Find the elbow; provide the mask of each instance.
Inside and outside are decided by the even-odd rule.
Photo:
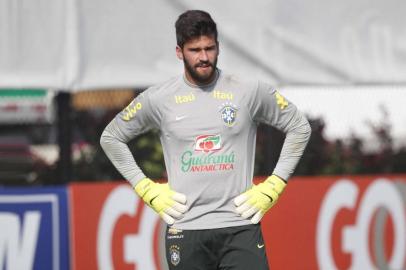
[[[309,122],[306,118],[304,118],[303,125],[301,127],[301,132],[303,140],[306,144],[309,142],[311,135],[312,131],[311,126]]]
[[[100,139],[99,142],[102,149],[104,150],[106,145],[108,144],[108,135],[106,131],[107,130],[104,130],[101,136],[100,135]]]
[[[305,123],[304,129],[304,133],[305,133],[307,138],[309,139],[311,135],[312,130],[311,127],[311,126],[308,120],[306,119],[305,118],[306,125]]]
[[[308,141],[311,135],[312,131],[311,126],[308,120],[305,116],[305,115],[297,111],[296,113],[287,126],[288,126],[288,128],[285,132],[286,134],[290,133],[295,134],[301,138],[305,141]]]
[[[116,138],[112,124],[114,120],[113,120],[106,126],[101,135],[100,138],[99,142],[103,150],[104,149],[110,144],[110,143],[116,139]]]
[[[103,150],[105,150],[111,146],[112,145],[119,144],[121,143],[126,144],[127,142],[120,134],[113,129],[111,124],[109,124],[104,130],[101,135],[100,138],[99,142]]]
[[[310,140],[310,138],[312,131],[311,126],[309,122],[306,118],[306,117],[303,116],[299,118],[297,124],[296,122],[296,126],[290,131],[294,134],[302,141],[306,143]]]

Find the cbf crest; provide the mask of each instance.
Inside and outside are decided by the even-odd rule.
[[[234,125],[236,120],[237,114],[237,106],[231,103],[224,103],[220,108],[220,110],[221,118],[225,125],[230,127]]]
[[[169,249],[170,259],[171,263],[175,266],[179,264],[181,258],[180,257],[180,250],[179,246],[175,245],[171,245]]]

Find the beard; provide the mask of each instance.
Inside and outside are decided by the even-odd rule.
[[[214,61],[212,63],[208,61],[204,62],[200,62],[200,63],[193,66],[185,59],[183,59],[184,65],[185,68],[188,73],[193,79],[197,84],[207,84],[211,82],[215,76],[216,69],[217,63],[217,56]],[[204,73],[199,73],[198,68],[202,66],[207,66],[211,68],[210,72]]]

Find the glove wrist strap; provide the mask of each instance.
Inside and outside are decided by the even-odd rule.
[[[271,190],[279,195],[281,194],[286,186],[286,183],[279,177],[275,175],[272,175],[270,176],[263,182],[269,185]]]
[[[151,179],[147,178],[143,178],[145,179],[140,180],[134,187],[135,192],[136,192],[142,199],[145,195],[151,188],[154,183]]]

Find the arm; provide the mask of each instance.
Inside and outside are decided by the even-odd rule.
[[[149,206],[160,215],[160,216],[167,224],[174,224],[175,218],[180,219],[186,211],[186,198],[184,194],[177,193],[170,189],[169,185],[156,183],[147,178],[137,164],[127,144],[127,142],[138,135],[143,133],[154,127],[158,127],[160,117],[158,112],[150,102],[148,94],[141,94],[133,101],[107,125],[101,136],[100,143],[107,156],[120,173],[130,182],[136,192],[144,201]]]
[[[159,127],[161,117],[156,105],[154,103],[152,98],[154,89],[151,88],[138,95],[134,100],[119,113],[115,117],[106,127],[101,136],[100,143],[107,156],[113,164],[126,180],[130,182],[133,187],[142,179],[146,177],[137,164],[127,144],[132,139],[152,129],[156,129]]]
[[[248,108],[254,121],[261,122],[275,127],[285,132],[286,136],[279,159],[272,174],[264,182],[254,186],[250,189],[239,196],[234,200],[236,207],[236,211],[244,218],[251,218],[252,223],[258,223],[266,212],[276,203],[283,191],[289,178],[293,172],[304,151],[310,136],[311,131],[309,123],[302,113],[295,106],[276,91],[265,84],[260,83],[249,100]]]
[[[146,177],[135,161],[133,156],[127,144],[128,138],[121,132],[115,118],[106,127],[102,134],[100,139],[100,143],[105,153],[109,159],[120,173],[122,174],[124,178],[128,180],[133,187],[141,180]]]
[[[252,93],[249,106],[251,116],[254,121],[270,125],[280,130],[285,133],[286,137],[282,147],[279,159],[274,169],[273,173],[287,182],[294,171],[304,151],[311,134],[311,128],[306,118],[297,108],[294,104],[285,98],[277,91],[267,84],[259,83],[257,89]]]

